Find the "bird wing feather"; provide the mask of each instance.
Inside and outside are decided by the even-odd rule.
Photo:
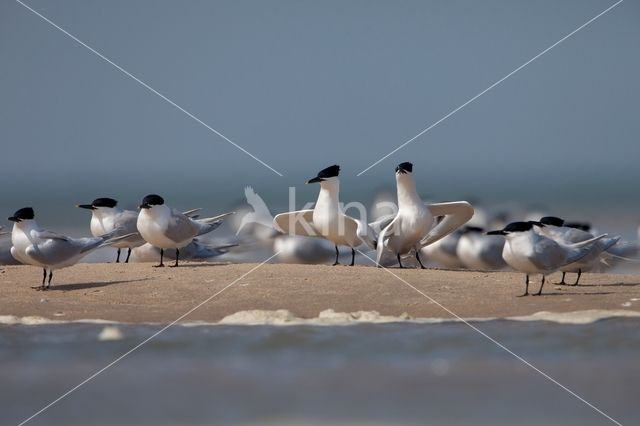
[[[293,211],[279,214],[274,217],[273,223],[276,230],[282,233],[292,235],[319,237],[319,236],[313,227],[313,209],[309,209],[307,210]]]
[[[473,217],[474,211],[473,207],[468,202],[462,201],[452,202],[432,204],[428,204],[427,206],[434,217],[444,216],[444,219],[433,228],[420,242],[420,247],[425,247],[447,236],[466,223]]]

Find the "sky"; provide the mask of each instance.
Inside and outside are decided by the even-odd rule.
[[[640,210],[637,185],[640,180],[640,124],[637,99],[640,94],[640,0],[627,0],[361,176],[358,173],[613,4],[606,0],[544,1],[406,0],[296,0],[162,1],[29,0],[25,3],[283,175],[279,176],[13,0],[0,0],[0,131],[2,214],[7,216],[18,208],[31,204],[38,211],[70,212],[48,222],[86,218],[72,206],[108,195],[132,207],[147,193],[159,193],[176,207],[211,207],[219,211],[243,201],[243,186],[251,185],[273,204],[286,205],[289,186],[297,186],[299,203],[315,200],[317,188],[302,184],[327,165],[340,164],[344,200],[369,200],[378,189],[394,189],[394,169],[399,162],[412,161],[421,194],[438,199],[473,198],[497,203],[510,201],[575,204],[605,210],[612,204]]]

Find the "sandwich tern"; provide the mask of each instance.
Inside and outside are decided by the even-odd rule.
[[[230,249],[237,246],[237,244],[231,244],[215,245],[203,242],[195,237],[188,245],[180,249],[180,258],[183,260],[205,260],[225,254]],[[150,262],[155,260],[160,254],[160,249],[148,243],[146,243],[141,246],[137,247],[132,250],[132,262]],[[171,260],[175,260],[175,257],[170,250],[163,256]]]
[[[483,228],[471,226],[466,226],[462,230],[456,250],[457,257],[462,261],[466,268],[474,270],[500,270],[506,266],[502,253],[505,243],[505,239],[494,235],[485,235]]]
[[[457,249],[462,233],[458,230],[437,241],[436,242],[421,249],[421,254],[426,256],[428,260],[435,262],[440,267],[451,269],[460,269],[466,267],[457,254]]]
[[[90,225],[91,234],[95,237],[110,233],[117,229],[121,230],[119,235],[130,234],[134,235],[111,245],[117,249],[116,263],[119,263],[122,248],[128,249],[127,255],[125,263],[128,263],[133,248],[141,246],[146,242],[137,231],[137,224],[138,212],[129,210],[124,210],[117,207],[117,201],[111,198],[96,198],[91,204],[81,204],[76,206],[79,208],[90,210],[92,215]]]
[[[274,219],[274,227],[281,232],[293,235],[325,238],[333,243],[335,248],[335,261],[333,265],[339,265],[339,251],[338,246],[347,246],[351,248],[352,257],[350,266],[355,265],[355,248],[365,244],[372,248],[375,244],[375,238],[373,232],[367,224],[360,220],[345,215],[339,201],[339,181],[338,177],[340,169],[339,165],[333,165],[322,170],[313,178],[307,181],[307,184],[319,183],[321,187],[317,201],[313,209],[296,211],[278,214]]]
[[[174,266],[178,266],[181,248],[186,247],[194,238],[211,232],[221,224],[224,217],[234,214],[235,212],[226,213],[210,218],[194,219],[183,213],[166,205],[162,196],[151,194],[144,197],[140,206],[141,211],[138,216],[137,223],[138,231],[145,241],[160,249],[160,262],[156,267],[163,267],[164,249],[175,249],[176,256]]]
[[[594,238],[593,234],[589,232],[590,225],[586,223],[572,223],[566,224],[564,220],[560,218],[552,216],[545,216],[539,220],[545,227],[537,227],[536,231],[561,243],[568,244],[577,243]],[[588,255],[583,257],[579,261],[566,265],[559,269],[562,273],[562,281],[558,284],[566,284],[565,279],[567,273],[578,273],[574,286],[579,284],[582,273],[593,269],[600,263],[604,251],[612,247],[607,239],[604,239],[595,244],[602,250],[592,250]],[[607,249],[602,248],[607,245]]]
[[[529,295],[528,289],[529,285],[529,276],[533,274],[542,274],[542,280],[540,288],[536,295],[541,295],[546,276],[565,266],[578,261],[594,250],[600,252],[617,242],[619,238],[610,238],[603,247],[597,243],[605,238],[606,234],[577,243],[567,244],[559,242],[534,230],[534,228],[541,228],[546,226],[539,222],[529,221],[527,222],[513,222],[501,230],[491,231],[486,235],[504,235],[506,239],[502,255],[506,263],[514,269],[526,274],[525,289],[523,296]]]
[[[380,261],[385,249],[389,250],[395,254],[400,267],[402,268],[401,256],[415,249],[415,257],[421,268],[425,268],[420,259],[420,249],[433,243],[447,236],[471,219],[474,213],[473,207],[465,201],[433,204],[425,204],[417,193],[415,181],[413,177],[413,163],[405,162],[397,166],[395,172],[397,187],[398,211],[395,216],[391,216],[379,221],[381,231],[378,236],[377,249],[377,265],[380,265]],[[439,217],[444,217],[434,226]]]
[[[119,230],[115,230],[108,234],[91,238],[73,238],[48,231],[40,227],[35,220],[34,211],[30,206],[17,211],[8,219],[14,223],[11,235],[12,244],[11,253],[14,258],[24,264],[42,267],[44,271],[42,285],[34,288],[45,290],[50,286],[54,270],[74,265],[82,258],[94,250],[120,241],[129,237],[128,233],[124,235],[119,234]],[[46,287],[47,269],[49,273],[48,280]]]

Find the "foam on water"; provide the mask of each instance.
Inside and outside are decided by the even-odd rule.
[[[611,318],[640,318],[640,312],[629,310],[585,310],[562,313],[543,311],[529,315],[505,317],[463,318],[414,318],[406,313],[396,316],[383,315],[376,311],[337,312],[332,309],[323,310],[316,318],[304,318],[298,317],[288,310],[250,310],[240,311],[225,317],[218,322],[195,321],[181,323],[177,325],[188,327],[223,325],[241,325],[245,326],[260,325],[290,326],[299,325],[330,326],[340,326],[371,323],[375,324],[394,323],[435,324],[469,321],[467,322],[484,322],[498,320],[504,320],[524,322],[543,321],[563,324],[584,325]],[[61,324],[121,324],[120,322],[97,319],[63,320],[52,319],[36,316],[19,317],[11,315],[0,315],[0,325],[27,325],[31,326]],[[114,327],[105,327],[109,334]]]

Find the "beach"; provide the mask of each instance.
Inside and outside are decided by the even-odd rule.
[[[55,272],[53,284],[48,291],[37,291],[30,287],[39,285],[42,271],[38,268],[25,266],[8,266],[0,268],[0,315],[20,317],[38,317],[62,321],[96,319],[130,323],[170,323],[207,299],[211,299],[179,321],[184,322],[216,322],[239,312],[285,310],[297,318],[317,318],[322,311],[332,310],[339,313],[376,312],[383,316],[410,318],[452,319],[456,316],[475,319],[503,318],[547,312],[561,313],[591,310],[640,311],[640,277],[632,275],[604,274],[584,274],[580,286],[563,286],[550,284],[559,280],[559,274],[550,277],[541,296],[516,297],[524,292],[524,274],[508,272],[476,272],[427,269],[381,269],[365,266],[341,266],[274,264],[232,264],[186,263],[177,268],[154,268],[151,263],[136,264],[81,264]],[[539,282],[537,277],[530,286],[530,292],[538,292]],[[573,282],[573,274],[567,281]]]

